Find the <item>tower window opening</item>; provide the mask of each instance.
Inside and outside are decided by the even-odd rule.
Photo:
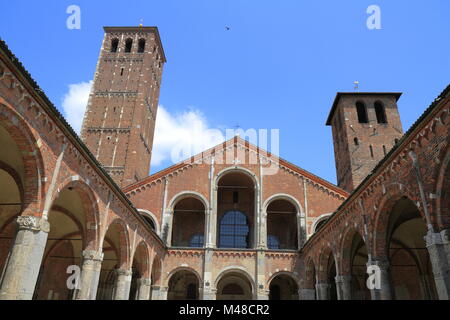
[[[145,49],[145,45],[146,43],[145,39],[140,39],[138,43],[138,53],[144,53]]]
[[[368,123],[368,119],[367,110],[365,104],[362,102],[358,101],[356,104],[356,106],[358,118],[359,123]]]
[[[384,144],[383,146],[383,150],[385,157],[387,153],[386,149],[386,147]]]
[[[394,139],[394,143],[395,145],[398,144],[399,140],[398,139]]]
[[[125,53],[129,53],[131,52],[133,40],[131,39],[127,39],[125,45]]]
[[[355,136],[354,141],[355,146],[358,146],[359,145],[359,141],[357,137],[356,138]]]
[[[370,154],[373,159],[374,157],[373,148],[371,144],[369,147],[370,151]]]
[[[113,53],[116,53],[118,48],[119,41],[116,37],[115,39],[112,39],[111,44],[111,50],[109,50]]]
[[[377,120],[378,123],[383,124],[387,123],[386,115],[385,113],[385,109],[382,103],[377,101],[374,105],[376,114]]]
[[[121,68],[121,72],[120,75],[123,76],[124,68]]]

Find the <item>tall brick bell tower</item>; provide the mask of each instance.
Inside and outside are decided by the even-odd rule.
[[[163,66],[166,61],[157,27],[140,27],[104,27],[105,34],[99,58],[92,88],[81,131],[81,138],[100,162],[104,168],[121,187],[128,185],[148,176],[150,165]]]
[[[350,192],[354,190],[371,172],[403,135],[403,131],[397,106],[397,102],[402,93],[362,92],[339,92],[336,96],[326,124],[332,127],[338,186]]]

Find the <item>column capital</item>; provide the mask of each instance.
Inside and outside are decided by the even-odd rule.
[[[351,275],[337,275],[335,278],[336,283],[342,283],[351,281],[352,277]]]
[[[130,276],[132,275],[132,271],[127,269],[116,269],[115,271],[118,276]]]
[[[17,225],[18,223],[19,229],[25,230],[38,231],[42,231],[46,233],[50,233],[50,225],[47,219],[31,216],[19,216],[16,220]]]
[[[138,279],[137,280],[138,284],[140,285],[151,286],[152,282],[151,283],[151,279],[147,278],[140,278]]]
[[[89,260],[102,262],[103,260],[104,255],[101,251],[89,250],[84,250],[82,253],[84,261],[85,260]]]
[[[446,244],[450,243],[450,229],[446,229],[439,232],[434,232],[430,230],[429,229],[425,237],[426,245],[429,246],[440,244]]]
[[[368,267],[374,265],[378,266],[381,270],[388,270],[390,266],[390,264],[388,260],[386,259],[378,259],[376,260],[372,260],[366,264],[367,266]]]

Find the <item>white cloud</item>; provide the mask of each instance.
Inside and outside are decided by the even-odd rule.
[[[92,81],[87,82],[82,82],[74,84],[69,84],[69,91],[64,95],[63,99],[62,106],[66,119],[75,131],[80,135],[81,127],[82,123],[90,92],[92,85]]]
[[[224,141],[224,134],[218,129],[209,128],[207,120],[200,110],[192,109],[176,114],[172,114],[166,110],[163,106],[159,106],[157,115],[153,154],[152,155],[152,166],[158,166],[163,162],[170,159],[172,163],[176,163],[216,145]]]

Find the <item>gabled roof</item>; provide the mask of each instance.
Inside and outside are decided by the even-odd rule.
[[[402,94],[401,92],[337,92],[336,96],[335,98],[326,123],[327,126],[331,125],[331,121],[333,117],[335,111],[337,107],[338,103],[342,96],[365,96],[363,95],[382,96],[391,95],[395,97],[397,102],[398,100]]]
[[[273,155],[271,153],[245,140],[238,136],[237,136],[206,150],[178,163],[171,166],[123,188],[124,193],[129,192],[140,187],[165,176],[201,159],[207,158],[212,155],[217,151],[223,150],[232,144],[235,145],[239,144],[269,158]],[[332,183],[313,174],[308,171],[297,166],[277,156],[273,156],[278,158],[279,165],[287,168],[335,192],[345,198],[347,198],[349,194],[348,192]]]

